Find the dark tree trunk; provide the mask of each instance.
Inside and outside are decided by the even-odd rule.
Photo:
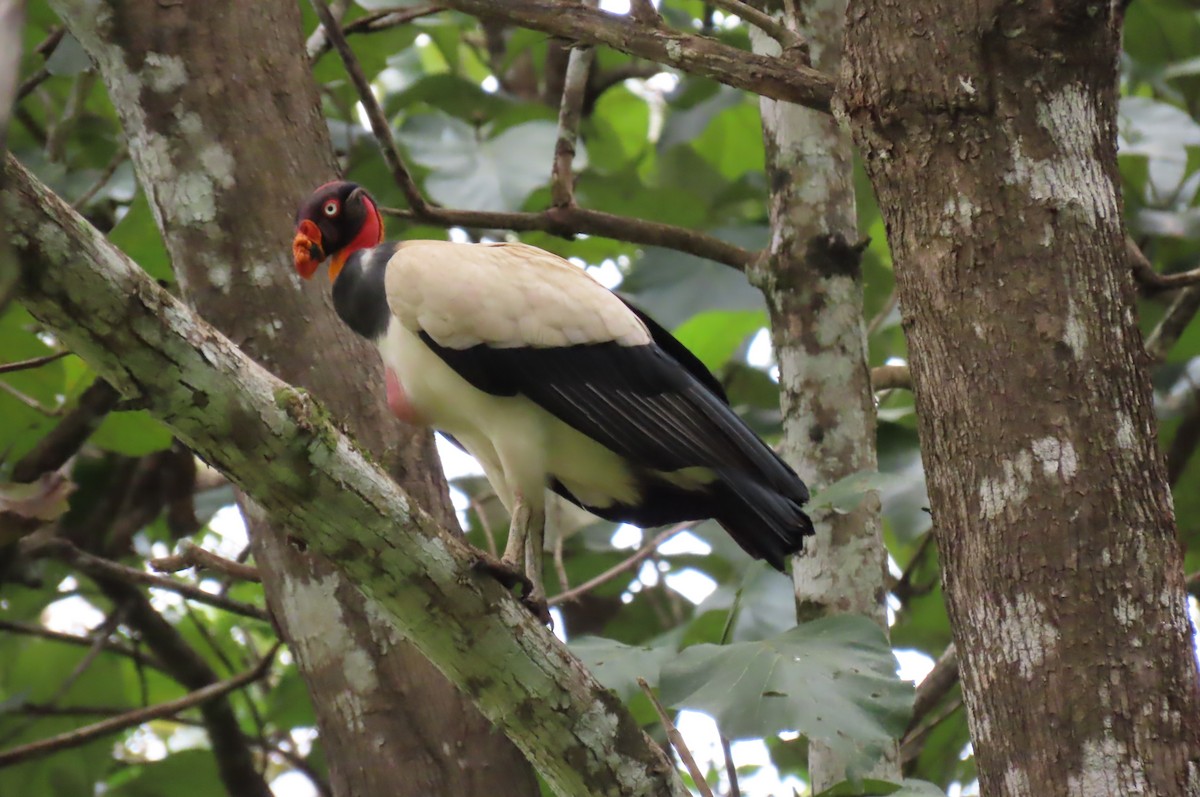
[[[1032,3],[857,0],[850,5],[843,101],[887,221],[908,341],[929,491],[983,795],[1179,795],[1200,793],[1200,700],[1172,503],[1156,441],[1150,386],[1124,248],[1115,146],[1116,79],[1120,20],[1111,3],[1053,2]]]
[[[284,380],[310,389],[444,526],[456,525],[429,435],[403,426],[386,414],[378,355],[347,331],[332,312],[326,283],[301,284],[290,265],[291,224],[295,206],[314,186],[334,176],[334,163],[316,88],[308,70],[298,6],[290,1],[200,4],[141,2],[94,4],[63,0],[55,6],[98,65],[124,126],[134,163],[160,225],[185,297],[212,323]],[[255,556],[263,572],[268,602],[309,686],[336,794],[533,796],[538,790],[532,771],[508,740],[496,732],[331,566],[288,547],[285,532],[260,522],[249,512]]]

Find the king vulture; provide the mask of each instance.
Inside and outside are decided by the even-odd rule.
[[[607,520],[647,527],[713,517],[747,553],[783,571],[787,556],[799,551],[813,526],[802,508],[809,496],[805,483],[730,409],[721,386],[700,361],[664,329],[567,260],[522,243],[461,244],[427,239],[383,243],[383,222],[373,199],[356,184],[335,181],[319,187],[299,208],[293,250],[296,271],[307,280],[328,257],[335,311],[353,331],[377,345],[384,363],[387,405],[399,419],[443,431],[474,456],[513,519],[502,562],[516,579],[528,578],[527,604],[545,618],[545,595],[541,579],[546,489]]]

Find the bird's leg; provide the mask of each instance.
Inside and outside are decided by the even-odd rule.
[[[544,540],[544,510],[532,508],[518,491],[515,497],[508,541],[502,558],[498,560],[483,551],[477,551],[477,566],[488,572],[508,589],[518,585],[522,587],[519,597],[523,605],[543,623],[551,622],[541,575],[540,558],[534,559],[528,552],[528,547],[536,542],[539,553]]]
[[[522,564],[525,558],[526,541],[530,522],[531,509],[519,490],[516,494],[512,510],[510,528],[502,561],[507,565],[518,571],[522,570]]]
[[[546,516],[544,507],[537,510],[529,509],[526,516],[527,532],[525,543],[525,573],[532,586],[525,600],[537,616],[548,616],[547,601],[542,577]],[[541,611],[535,610],[536,606]]]

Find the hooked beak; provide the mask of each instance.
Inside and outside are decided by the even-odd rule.
[[[294,263],[297,273],[305,279],[311,278],[326,256],[322,246],[322,235],[316,224],[309,219],[305,219],[298,225],[296,234],[293,241],[293,253]]]

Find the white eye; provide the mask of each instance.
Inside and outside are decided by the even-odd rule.
[[[338,202],[331,200],[324,205],[323,210],[324,214],[328,217],[335,217],[339,211],[339,206]]]

